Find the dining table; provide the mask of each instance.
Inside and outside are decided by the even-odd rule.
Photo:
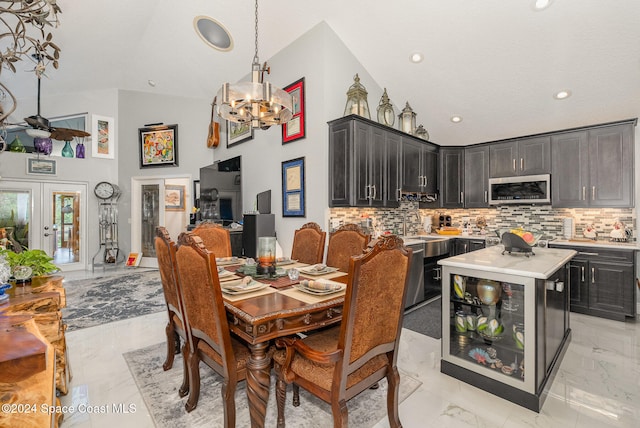
[[[265,278],[258,275],[255,280],[269,286],[242,294],[225,294],[225,282],[240,278],[249,270],[245,267],[243,259],[238,259],[236,264],[218,265],[220,269],[234,273],[220,278],[229,327],[232,333],[247,344],[251,352],[247,365],[247,396],[252,428],[264,428],[267,405],[269,398],[272,360],[270,350],[275,339],[307,332],[338,323],[342,320],[342,310],[348,274],[331,269],[327,274],[315,273],[311,275],[303,272],[309,265],[295,262],[279,266],[274,278]],[[298,285],[303,280],[328,280],[345,285],[341,290],[324,294],[304,291]],[[298,279],[291,279],[285,274],[288,269],[302,270]]]

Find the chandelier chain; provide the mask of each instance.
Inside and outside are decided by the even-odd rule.
[[[255,0],[255,52],[253,62],[255,63],[259,63],[258,50],[258,0]]]

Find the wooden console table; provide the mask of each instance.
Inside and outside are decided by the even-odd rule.
[[[68,391],[68,384],[71,379],[71,374],[68,364],[67,351],[65,335],[66,326],[62,319],[61,309],[66,306],[66,294],[62,283],[64,278],[60,275],[55,275],[44,277],[35,277],[30,285],[14,285],[6,292],[10,296],[8,301],[0,304],[0,316],[27,315],[32,317],[34,322],[42,336],[52,345],[55,352],[55,387],[61,395],[66,395]]]
[[[53,411],[54,406],[60,406],[60,402],[56,395],[54,385],[56,377],[56,356],[52,345],[44,336],[37,325],[34,317],[27,315],[0,315],[0,343],[10,342],[11,346],[1,346],[0,351],[0,400],[3,406],[0,412],[0,427],[20,427],[24,428],[37,427],[58,427],[64,414]]]

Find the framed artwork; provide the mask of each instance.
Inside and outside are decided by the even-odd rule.
[[[140,163],[141,168],[151,167],[172,166],[178,166],[178,125],[159,125],[139,129]]]
[[[283,207],[283,217],[305,217],[305,174],[304,169],[306,160],[302,157],[295,159],[282,162],[282,185],[283,193],[282,197]]]
[[[181,185],[165,185],[165,194],[164,198],[165,210],[172,211],[185,211],[185,186]]]
[[[227,121],[227,148],[237,144],[253,139],[253,129],[250,123],[239,123]]]
[[[92,115],[92,157],[100,158],[115,159],[115,131],[114,118],[96,115]]]
[[[142,257],[142,253],[132,252],[128,255],[125,265],[128,267],[138,267],[141,261]]]
[[[293,99],[293,115],[291,120],[282,125],[282,144],[305,138],[306,131],[305,118],[305,80],[304,77],[283,89],[292,95]]]
[[[36,174],[51,175],[55,176],[57,174],[56,165],[56,161],[51,159],[27,158],[27,174]]]

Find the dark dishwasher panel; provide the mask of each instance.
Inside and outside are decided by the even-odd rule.
[[[420,244],[420,245],[408,245],[413,251],[409,276],[409,280],[405,296],[405,309],[415,305],[423,301],[424,299],[424,273],[423,269],[424,249],[424,245]]]
[[[449,257],[449,255],[441,255],[443,256],[424,258],[424,299],[427,300],[441,295],[442,289],[442,268],[436,263],[440,260]]]

